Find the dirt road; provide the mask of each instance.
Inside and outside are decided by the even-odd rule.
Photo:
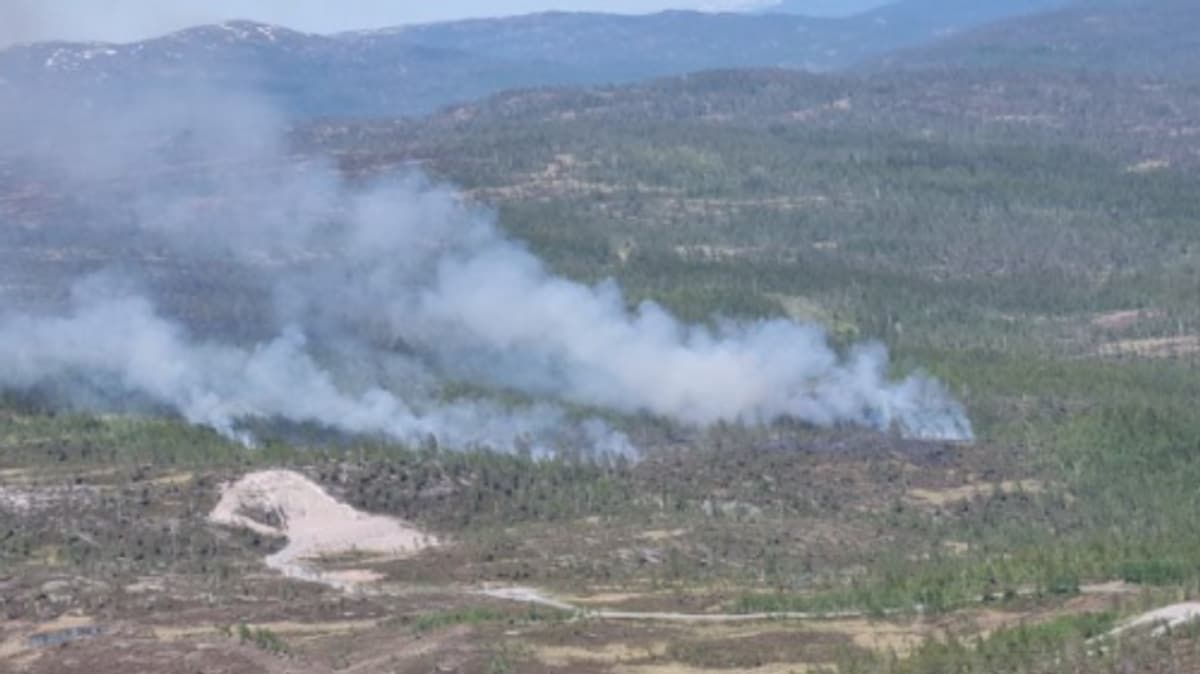
[[[856,611],[822,613],[808,612],[735,613],[703,613],[621,611],[602,609],[586,609],[549,596],[535,589],[524,587],[483,589],[479,594],[492,598],[537,605],[577,614],[582,617],[606,620],[668,622],[690,624],[756,622],[772,620],[828,620],[862,618],[866,614]]]

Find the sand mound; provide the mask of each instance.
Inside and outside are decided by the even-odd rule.
[[[31,498],[26,494],[10,489],[0,487],[0,511],[8,511],[12,513],[21,514],[28,512],[32,506]]]
[[[224,525],[247,528],[262,534],[287,538],[288,542],[284,549],[265,558],[267,565],[291,577],[319,582],[343,588],[378,579],[373,573],[361,571],[321,571],[313,564],[317,557],[353,553],[362,553],[393,556],[408,556],[438,544],[436,539],[397,519],[364,513],[334,499],[317,484],[300,474],[290,471],[277,470],[252,473],[233,484],[224,487],[220,501],[209,516],[210,521]],[[279,524],[274,526],[254,517],[272,513]]]

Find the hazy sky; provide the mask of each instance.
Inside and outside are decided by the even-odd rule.
[[[671,8],[711,10],[738,9],[775,4],[770,0],[0,0],[0,44],[53,39],[130,41],[201,23],[240,18],[280,24],[311,32],[331,32],[469,17],[525,13],[552,9],[574,11],[599,11],[629,13],[651,12]]]

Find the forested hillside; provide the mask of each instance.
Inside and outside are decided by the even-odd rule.
[[[535,120],[545,122],[656,123],[682,121],[714,126],[867,129],[883,133],[899,132],[930,137],[1002,141],[1011,138],[1055,144],[1079,144],[1129,162],[1158,161],[1192,166],[1200,155],[1193,113],[1200,101],[1200,85],[1193,82],[1100,73],[1010,73],[962,69],[942,72],[888,72],[861,76],[817,75],[781,70],[717,71],[659,80],[636,86],[583,89],[543,89],[511,92],[448,110],[419,123],[421,127],[448,134],[480,127],[513,127]]]
[[[950,37],[933,45],[900,52],[873,61],[873,66],[908,68],[1001,68],[1016,71],[1080,70],[1098,73],[1125,72],[1188,79],[1198,76],[1196,55],[1200,50],[1200,5],[1188,0],[1093,0],[1052,13],[1003,21]]]
[[[1173,337],[1197,320],[1191,296],[1197,289],[1195,228],[1198,147],[1186,141],[1196,93],[1188,87],[1107,77],[915,76],[841,79],[768,72],[751,74],[729,72],[683,78],[630,88],[509,94],[414,124],[317,125],[302,136],[339,156],[347,170],[373,172],[414,161],[501,208],[505,224],[576,276],[597,280],[609,274],[695,318],[718,312],[755,315],[786,312],[825,317],[842,330],[925,348],[1023,348],[1064,357],[1114,352],[1137,343],[1116,337],[1100,318],[1110,312],[1139,311],[1122,337]]]

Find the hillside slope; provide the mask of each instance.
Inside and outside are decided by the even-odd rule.
[[[631,85],[583,89],[527,90],[506,92],[475,103],[453,107],[416,125],[451,136],[481,128],[510,127],[577,121],[608,126],[693,123],[766,129],[799,126],[811,129],[845,129],[1006,142],[1015,138],[1043,144],[1079,143],[1130,164],[1145,161],[1165,161],[1178,167],[1200,167],[1200,150],[1194,112],[1200,104],[1200,88],[1163,79],[1092,73],[1022,73],[962,70],[934,72],[912,71],[869,74],[813,74],[780,70],[733,70],[705,72]]]
[[[1067,69],[1109,72],[1147,73],[1171,77],[1192,77],[1200,73],[1200,4],[1187,0],[1119,1],[1086,3],[1051,13],[1009,20],[950,37],[934,45],[901,52],[879,60],[871,65],[882,68],[1001,68],[1015,70]]]

